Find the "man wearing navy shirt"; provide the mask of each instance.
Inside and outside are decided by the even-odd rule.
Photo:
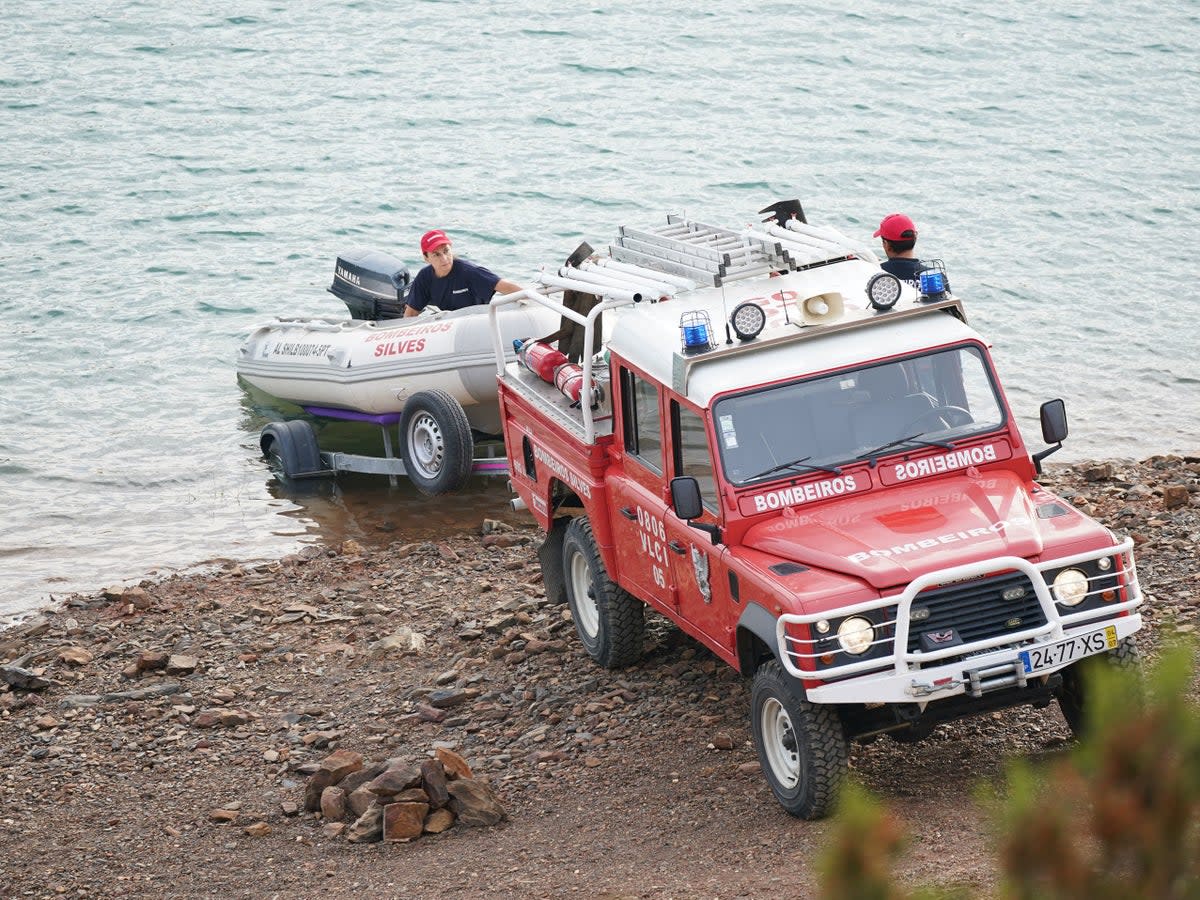
[[[919,288],[920,274],[925,268],[914,252],[917,230],[911,218],[904,214],[894,213],[886,216],[872,236],[881,238],[884,252],[887,258],[880,266],[883,270],[892,274],[901,280]]]
[[[421,242],[422,256],[430,264],[420,270],[412,283],[406,302],[405,317],[417,316],[428,304],[444,310],[455,310],[474,305],[487,305],[494,293],[508,294],[522,289],[514,283],[501,278],[482,266],[454,257],[450,238],[442,230],[432,230],[423,235]]]

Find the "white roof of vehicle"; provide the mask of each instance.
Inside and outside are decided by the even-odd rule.
[[[875,312],[866,300],[866,281],[881,270],[877,265],[853,258],[817,268],[690,291],[657,303],[643,302],[620,311],[608,342],[609,349],[664,384],[672,385],[698,405],[705,406],[714,395],[728,390],[855,365],[966,339],[980,339],[976,332],[953,315],[945,313],[946,304],[922,304],[909,287],[891,312]],[[757,338],[742,343],[735,335],[727,345],[726,322],[736,306],[750,299],[768,309],[768,324]],[[693,313],[708,314],[715,348],[686,356],[682,351],[681,316]],[[802,301],[820,295],[831,310],[815,324],[803,324]]]

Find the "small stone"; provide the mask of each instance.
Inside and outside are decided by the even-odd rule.
[[[243,832],[248,835],[255,837],[262,837],[270,834],[272,829],[268,823],[264,821],[259,821],[243,828]]]
[[[1163,491],[1163,501],[1165,509],[1173,509],[1183,507],[1188,505],[1190,501],[1190,495],[1188,489],[1185,485],[1177,485],[1173,484],[1164,486]]]
[[[346,793],[342,788],[335,786],[329,786],[322,791],[320,799],[320,810],[323,818],[329,821],[340,821],[345,818],[347,812]]]
[[[422,829],[427,833],[434,834],[443,832],[450,828],[454,823],[454,814],[447,808],[433,809],[426,818]]]
[[[396,766],[388,770],[366,785],[367,789],[376,796],[383,798],[390,798],[403,791],[420,784],[421,774],[419,770],[410,766]]]
[[[74,667],[85,665],[94,659],[94,655],[85,648],[72,646],[64,649],[58,653],[57,659],[67,665]]]
[[[293,817],[299,814],[299,804],[293,801],[282,801],[280,804],[280,809],[282,814],[287,817]]]
[[[438,809],[447,805],[449,801],[449,796],[445,771],[440,761],[436,759],[426,759],[420,764],[421,785],[428,798],[431,807]]]
[[[322,828],[322,834],[327,837],[332,838],[340,837],[347,828],[346,822],[328,822]]]
[[[181,655],[170,655],[165,665],[166,674],[173,675],[183,675],[192,674],[198,666],[199,662],[197,658],[191,656]]]
[[[384,810],[382,806],[375,805],[366,810],[350,827],[347,832],[347,841],[351,843],[362,843],[380,841],[383,835],[383,820]]]
[[[238,810],[223,808],[216,808],[209,811],[209,818],[211,822],[224,824],[235,822],[239,814]]]
[[[32,671],[16,666],[6,665],[0,667],[0,678],[10,686],[18,689],[34,691],[42,690],[50,686],[51,682]]]
[[[473,778],[473,773],[465,758],[451,749],[439,747],[435,751],[436,758],[442,765],[448,779],[467,778]]]
[[[489,786],[483,782],[470,778],[460,778],[448,783],[447,787],[451,796],[449,807],[460,824],[470,827],[480,827],[494,825],[506,818],[506,814]]]
[[[718,732],[713,736],[712,745],[716,750],[730,750],[734,749],[734,742],[732,738],[729,734],[722,732]]]
[[[167,666],[169,655],[162,652],[144,651],[137,656],[133,662],[138,672],[158,670],[163,669]]]
[[[383,807],[383,840],[390,842],[404,842],[420,836],[423,830],[424,819],[429,809],[428,804],[416,802],[394,802]]]

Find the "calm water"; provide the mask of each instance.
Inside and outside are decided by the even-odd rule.
[[[366,244],[417,262],[417,236],[434,225],[452,231],[461,250],[506,276],[521,278],[587,240],[601,247],[621,224],[651,224],[670,211],[737,226],[773,199],[801,196],[811,219],[866,237],[885,213],[903,209],[919,222],[922,255],[942,257],[977,326],[989,334],[1014,407],[1030,424],[1042,399],[1065,397],[1074,433],[1058,459],[1200,451],[1195,243],[1200,221],[1200,8],[1193,2],[1032,4],[1010,0],[941,3],[914,17],[895,4],[864,0],[852,12],[782,3],[726,4],[704,13],[695,2],[603,3],[591,9],[539,2],[244,2],[236,4],[146,2],[0,3],[0,502],[0,615],[34,607],[51,594],[93,588],[218,559],[275,557],[305,542],[428,536],[505,511],[502,482],[481,483],[463,499],[432,502],[376,479],[346,480],[338,490],[297,499],[275,494],[256,450],[262,416],[236,386],[233,361],[243,335],[275,314],[340,315],[340,304],[325,292],[338,251]]]

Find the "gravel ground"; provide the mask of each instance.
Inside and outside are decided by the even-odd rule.
[[[536,557],[536,531],[486,522],[479,533],[414,544],[348,542],[265,565],[239,566],[71,598],[0,633],[0,659],[29,673],[23,686],[0,683],[0,897],[382,896],[713,897],[805,896],[815,891],[813,862],[831,825],[793,820],[776,805],[758,768],[747,721],[748,689],[738,675],[662,619],[651,617],[644,660],[623,671],[600,670],[585,657],[565,609],[547,602]],[[852,770],[899,814],[912,836],[899,875],[905,882],[963,885],[982,897],[997,881],[986,821],[973,798],[977,783],[1002,777],[1006,756],[1054,756],[1070,745],[1069,731],[1054,706],[1007,711],[943,726],[915,746],[884,739],[852,749]],[[1044,483],[1136,542],[1148,624],[1139,641],[1151,655],[1164,639],[1194,631],[1200,620],[1200,457],[1049,467]],[[370,763],[389,759],[418,764],[441,748],[458,752],[497,796],[508,818],[493,827],[455,827],[405,843],[352,843],[304,805],[306,776],[336,749],[357,751]]]

